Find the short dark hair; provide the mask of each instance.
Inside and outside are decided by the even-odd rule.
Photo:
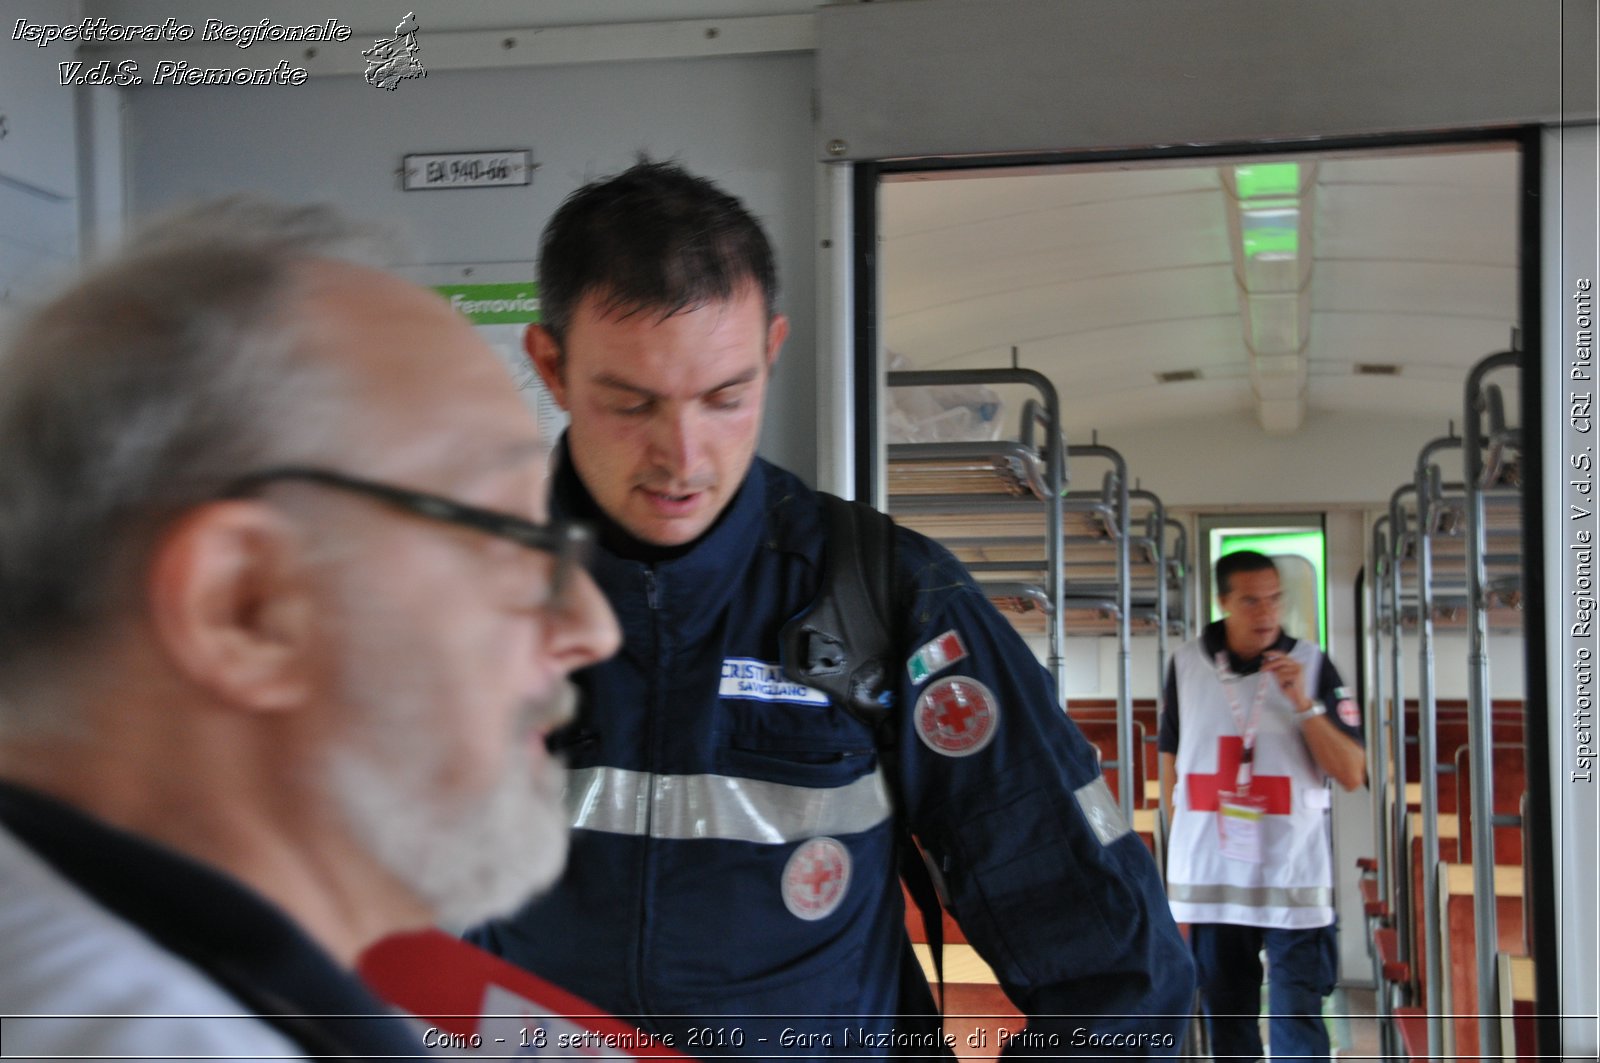
[[[663,317],[716,300],[730,299],[744,284],[755,283],[763,296],[769,321],[776,312],[777,279],[772,248],[759,223],[738,200],[707,180],[690,174],[675,164],[643,160],[622,173],[587,185],[568,196],[547,225],[540,242],[538,269],[541,322],[560,346],[581,298],[598,294],[606,311],[624,316],[656,311]]]
[[[1225,555],[1215,563],[1215,578],[1216,592],[1219,598],[1231,591],[1231,580],[1234,574],[1269,570],[1277,573],[1277,566],[1271,558],[1256,551],[1244,550]]]

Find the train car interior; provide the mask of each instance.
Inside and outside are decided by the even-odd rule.
[[[403,224],[419,248],[405,270],[449,295],[531,283],[539,229],[573,188],[649,154],[706,174],[745,200],[771,233],[792,333],[776,372],[760,452],[821,488],[866,501],[950,548],[1055,679],[1064,711],[1094,747],[1119,809],[1162,867],[1169,838],[1157,744],[1166,673],[1178,648],[1219,617],[1213,565],[1242,548],[1274,557],[1285,585],[1284,630],[1335,661],[1364,719],[1367,786],[1329,790],[1340,978],[1324,1017],[1339,1058],[1596,1059],[1597,832],[1591,732],[1572,715],[1592,705],[1592,571],[1574,550],[1594,518],[1588,390],[1577,295],[1596,270],[1596,10],[1571,0],[1337,0],[1285,9],[1255,0],[836,0],[536,0],[243,3],[13,0],[12,19],[177,19],[337,18],[352,29],[350,48],[167,42],[83,48],[81,59],[289,62],[308,72],[292,86],[58,84],[73,47],[0,39],[0,321],[147,214],[234,191],[322,201]],[[1021,1019],[948,913],[941,948],[947,1027],[964,1059],[995,1058],[994,1031]],[[408,155],[510,148],[527,151],[529,180],[517,186],[407,191]],[[362,80],[359,49],[413,17],[427,75],[384,88]],[[562,417],[522,358],[523,316],[477,317],[551,427]],[[907,931],[933,972],[923,921],[908,904]],[[1198,1020],[1183,1051],[1209,1059]]]
[[[1248,545],[1273,555],[1290,591],[1284,629],[1322,643],[1353,673],[1364,662],[1394,659],[1435,661],[1428,673],[1402,670],[1404,748],[1413,752],[1426,720],[1431,762],[1470,775],[1469,698],[1488,691],[1508,743],[1520,743],[1523,700],[1515,435],[1504,411],[1516,408],[1515,358],[1501,355],[1491,384],[1481,360],[1514,342],[1518,288],[1518,146],[1484,143],[1358,152],[1252,155],[1192,165],[1090,165],[885,174],[881,191],[883,341],[887,362],[884,487],[889,513],[946,543],[979,576],[996,603],[1058,668],[1068,713],[1094,742],[1124,809],[1158,857],[1163,828],[1154,752],[1160,684],[1170,648],[1216,616],[1209,572],[1217,555]],[[1390,925],[1362,908],[1363,891],[1386,898],[1392,861],[1373,861],[1353,827],[1370,805],[1365,793],[1336,796],[1334,845],[1341,858],[1345,963],[1351,983],[1374,977],[1372,934]],[[1390,517],[1391,481],[1418,468],[1427,480],[1427,526],[1413,508],[1396,511],[1437,560],[1424,598],[1418,597],[1417,544],[1381,558],[1406,580],[1398,639],[1353,587],[1370,567],[1369,539]],[[1481,526],[1495,575],[1492,638],[1476,638],[1467,550]],[[1373,816],[1390,819],[1385,701],[1364,671],[1373,740]],[[1406,891],[1391,904],[1414,904],[1422,941],[1448,942],[1439,911]],[[1527,785],[1522,771],[1494,773],[1495,801],[1514,810]],[[1468,496],[1460,454],[1484,446],[1487,486]],[[1337,1044],[1353,1049],[1348,998],[1330,1006]],[[1454,1003],[1476,983],[1458,978],[1457,997],[1428,997],[1428,1012],[1470,1012]],[[1454,955],[1473,954],[1472,919],[1456,915]],[[1374,1009],[1403,993],[1421,1009],[1427,981],[1373,996]],[[1527,956],[1519,908],[1508,954]],[[1476,382],[1477,425],[1462,408],[1469,378]],[[1423,788],[1422,818],[1437,818],[1436,788]],[[1449,448],[1456,466],[1443,481],[1434,454]],[[1465,1022],[1451,1052],[1477,1050]],[[984,975],[975,956],[958,969]],[[1431,871],[1420,896],[1438,895]]]

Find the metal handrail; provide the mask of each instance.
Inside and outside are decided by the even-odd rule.
[[[1186,639],[1192,637],[1193,630],[1192,615],[1192,566],[1189,561],[1187,527],[1181,521],[1168,517],[1166,521],[1167,526],[1176,529],[1176,542],[1173,553],[1182,563],[1180,614],[1182,631],[1182,637]]]
[[[1047,458],[1054,457],[1060,464],[1062,471],[1062,487],[1064,491],[1070,482],[1070,470],[1064,443],[1064,434],[1060,431],[1051,431],[1052,418],[1048,410],[1042,409],[1038,400],[1030,398],[1023,403],[1019,428],[1019,438],[1024,445],[1037,450],[1034,440],[1035,424],[1050,439],[1052,444]],[[1059,426],[1058,417],[1054,423]]]
[[[1506,366],[1521,368],[1522,356],[1514,347],[1479,360],[1468,375],[1464,395],[1466,443],[1463,450],[1464,474],[1468,496],[1467,516],[1468,578],[1472,617],[1469,638],[1468,696],[1468,755],[1472,766],[1471,795],[1475,813],[1473,826],[1474,908],[1480,1055],[1497,1058],[1501,1053],[1497,965],[1493,956],[1499,944],[1493,874],[1494,832],[1494,784],[1490,760],[1492,739],[1488,646],[1488,615],[1484,491],[1490,467],[1484,461],[1485,446],[1491,448],[1493,474],[1497,479],[1507,445],[1518,440],[1504,424],[1503,404],[1487,400],[1482,384],[1489,371]],[[1492,425],[1494,439],[1484,439],[1482,417],[1486,407],[1498,425]]]
[[[1370,597],[1372,613],[1369,626],[1370,648],[1367,659],[1370,678],[1369,775],[1373,792],[1374,851],[1377,855],[1377,894],[1392,914],[1396,909],[1397,901],[1391,889],[1392,856],[1389,827],[1391,814],[1389,786],[1390,770],[1387,760],[1386,716],[1383,695],[1383,615],[1384,585],[1390,564],[1384,531],[1388,524],[1389,516],[1383,513],[1373,523],[1367,591]],[[1393,1035],[1389,1019],[1392,1008],[1390,992],[1384,978],[1382,958],[1369,938],[1373,965],[1376,1008],[1379,1019],[1381,1046],[1388,1055]]]
[[[1415,484],[1402,484],[1391,495],[1389,512],[1391,563],[1389,567],[1389,589],[1393,632],[1390,645],[1391,689],[1394,693],[1394,710],[1391,715],[1391,749],[1394,763],[1395,811],[1391,825],[1395,874],[1394,883],[1397,901],[1395,908],[1400,961],[1415,968],[1410,862],[1406,815],[1405,721],[1403,691],[1402,572],[1408,534],[1403,500],[1406,495],[1415,493]]]
[[[1154,555],[1157,571],[1156,603],[1158,617],[1156,674],[1158,683],[1164,690],[1168,645],[1167,617],[1168,603],[1165,545],[1163,532],[1166,519],[1165,505],[1156,494],[1146,489],[1136,488],[1129,492],[1130,500],[1136,498],[1150,503],[1153,508],[1150,515],[1149,534],[1151,541],[1155,544]],[[1158,695],[1158,714],[1160,708]]]
[[[983,581],[978,585],[991,600],[995,598],[1012,599],[1021,602],[1026,601],[1047,615],[1052,614],[1054,608],[1047,593],[1035,585],[1020,581]]]
[[[1490,384],[1483,391],[1483,412],[1487,413],[1489,423],[1487,432],[1483,439],[1485,453],[1479,483],[1485,486],[1498,482],[1503,476],[1507,450],[1520,450],[1522,444],[1520,428],[1508,425],[1506,420],[1502,390],[1496,385]],[[1468,420],[1474,419],[1472,409],[1468,408]]]
[[[1098,457],[1111,461],[1115,479],[1107,484],[1114,488],[1115,500],[1118,613],[1117,620],[1118,655],[1118,679],[1117,738],[1119,749],[1128,751],[1132,744],[1131,665],[1131,629],[1132,617],[1129,556],[1129,491],[1126,462],[1117,450],[1097,443],[1068,445],[1067,450],[1069,457]],[[1119,804],[1126,821],[1132,822],[1133,797],[1131,785],[1118,785]]]
[[[1461,437],[1453,435],[1430,440],[1419,453],[1413,475],[1417,502],[1417,562],[1419,657],[1419,767],[1423,837],[1422,855],[1427,1008],[1430,1055],[1441,1056],[1452,1052],[1453,1027],[1445,1024],[1441,1002],[1443,979],[1442,944],[1437,903],[1439,866],[1437,743],[1432,570],[1432,541],[1434,534],[1434,507],[1441,501],[1441,475],[1432,457],[1441,450],[1461,448]]]
[[[1182,522],[1169,516],[1164,518],[1164,529],[1169,528],[1175,531],[1171,554],[1181,564],[1181,578],[1179,588],[1180,637],[1185,640],[1192,638],[1192,567],[1189,560],[1187,526]],[[1166,864],[1167,845],[1170,830],[1166,802],[1158,796],[1156,815],[1156,837],[1159,863],[1164,878],[1167,869]],[[1164,671],[1158,678],[1158,730],[1160,713],[1165,711],[1166,682]],[[1164,783],[1164,758],[1157,757],[1157,775],[1159,783]],[[1169,622],[1164,612],[1160,622],[1164,628]],[[1168,573],[1164,571],[1162,577],[1164,582]],[[1166,792],[1162,787],[1159,792]]]
[[[1390,888],[1388,819],[1390,794],[1388,787],[1390,772],[1386,761],[1388,745],[1384,727],[1388,717],[1384,710],[1381,653],[1383,635],[1381,621],[1382,580],[1388,574],[1385,531],[1389,518],[1385,513],[1373,522],[1368,588],[1372,611],[1370,628],[1371,646],[1368,656],[1371,684],[1370,709],[1369,776],[1373,792],[1374,850],[1378,855],[1378,896],[1393,909],[1395,901]]]

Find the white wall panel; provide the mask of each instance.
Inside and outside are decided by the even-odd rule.
[[[75,90],[60,86],[56,62],[64,56],[15,37],[18,22],[41,25],[78,17],[78,0],[58,4],[42,0],[19,0],[6,6],[0,34],[0,326],[27,300],[40,297],[78,261],[77,165],[74,134]]]
[[[315,23],[334,16],[360,33],[387,31],[409,12],[416,12],[424,29],[474,30],[534,26],[572,26],[634,22],[773,15],[809,12],[816,5],[805,0],[602,0],[472,0],[471,4],[437,0],[301,0],[272,0],[270,8],[255,0],[81,0],[86,13],[119,22],[158,22],[169,16],[197,24],[211,17],[234,23],[254,23],[265,17],[287,24]]]
[[[1593,310],[1600,297],[1600,229],[1596,205],[1600,144],[1594,124],[1548,131],[1544,138],[1547,166],[1544,187],[1544,349],[1539,363],[1549,426],[1544,438],[1546,508],[1545,569],[1551,794],[1556,866],[1563,1042],[1566,1059],[1594,1059],[1600,1051],[1600,1034],[1595,1017],[1600,1008],[1600,976],[1595,959],[1600,946],[1600,869],[1595,841],[1600,834],[1600,791],[1594,771],[1594,659],[1598,644],[1592,629],[1577,628],[1579,598],[1594,599],[1592,553],[1585,587],[1580,585],[1579,532],[1600,538],[1590,470],[1590,493],[1580,494],[1570,484],[1586,479],[1569,464],[1571,457],[1585,452],[1594,461],[1596,430],[1578,431],[1568,421],[1573,395],[1594,395]],[[1588,359],[1579,359],[1579,308],[1588,305]],[[1586,683],[1578,666],[1583,652],[1590,667]],[[1588,282],[1587,303],[1577,299],[1580,281]],[[1586,379],[1573,380],[1573,370],[1587,364]],[[1578,758],[1587,734],[1587,763]]]
[[[143,88],[127,93],[128,182],[135,215],[203,196],[250,190],[286,199],[330,201],[360,215],[395,220],[414,233],[418,263],[515,261],[535,258],[538,233],[561,200],[585,180],[626,168],[639,152],[680,162],[740,196],[765,223],[776,247],[783,290],[780,299],[794,326],[773,386],[762,452],[809,478],[815,477],[814,266],[813,229],[815,168],[808,151],[813,70],[808,56],[770,56],[434,73],[387,93],[354,77],[315,78],[299,86]],[[529,147],[538,166],[531,187],[402,193],[395,171],[406,153]]]
[[[1312,412],[1299,432],[1289,437],[1265,435],[1249,412],[1147,426],[1134,431],[1103,432],[1101,441],[1122,451],[1131,472],[1143,480],[1143,486],[1159,494],[1168,507],[1303,507],[1317,510],[1329,505],[1385,503],[1396,485],[1411,478],[1415,455],[1427,441],[1443,434],[1447,425],[1409,418],[1326,417]]]
[[[1288,4],[1270,0],[904,0],[900,2],[823,7],[818,16],[820,110],[817,157],[883,158],[1216,143],[1559,121],[1564,91],[1586,84],[1584,72],[1570,69],[1564,87],[1561,57],[1563,3],[1558,0],[1406,0],[1349,0]]]
[[[0,136],[0,178],[26,186],[28,190],[56,200],[71,199],[76,192],[73,88],[61,86],[57,63],[72,58],[59,47],[41,47],[27,38],[30,33],[78,18],[79,0],[62,3],[49,0],[10,0],[0,18],[0,117],[4,123],[4,136]]]

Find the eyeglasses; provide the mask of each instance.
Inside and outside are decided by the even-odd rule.
[[[264,469],[235,479],[222,493],[223,498],[242,498],[271,483],[283,481],[307,482],[369,497],[405,513],[469,529],[552,555],[555,562],[546,596],[536,605],[541,608],[559,608],[574,572],[586,564],[593,544],[593,533],[585,524],[558,520],[543,525],[516,516],[457,502],[447,498],[315,467],[285,466]]]

